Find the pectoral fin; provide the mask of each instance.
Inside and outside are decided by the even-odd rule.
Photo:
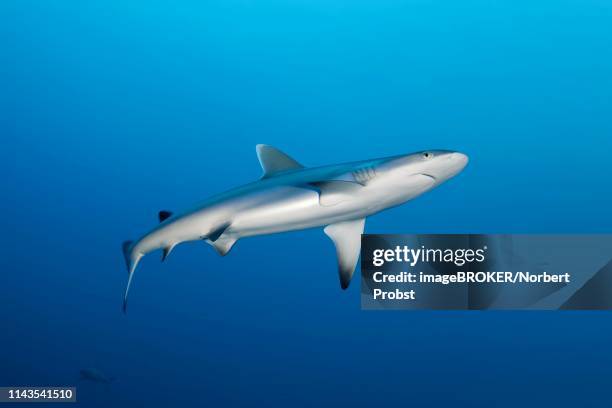
[[[319,193],[319,203],[323,206],[332,206],[348,200],[354,197],[363,187],[361,184],[349,181],[333,180],[329,181],[308,183],[310,187]]]
[[[338,261],[340,282],[342,289],[346,289],[349,285],[359,258],[361,245],[361,234],[363,233],[365,222],[365,218],[355,220],[347,221],[329,225],[323,230],[331,239],[335,243]]]

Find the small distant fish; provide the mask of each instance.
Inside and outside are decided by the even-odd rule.
[[[113,382],[116,378],[107,376],[105,374],[98,370],[90,368],[80,370],[80,380],[90,381],[93,382],[105,384],[109,384]]]

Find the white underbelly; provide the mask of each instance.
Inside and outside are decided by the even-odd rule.
[[[337,222],[358,218],[367,215],[367,207],[362,200],[350,200],[331,206],[323,206],[319,204],[319,197],[318,192],[304,188],[284,186],[245,197],[233,204],[239,209],[232,218],[230,230],[231,235],[238,237],[267,234],[322,226]]]

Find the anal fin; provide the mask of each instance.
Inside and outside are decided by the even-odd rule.
[[[164,248],[163,249],[161,261],[164,262],[176,245],[177,244],[172,244]]]

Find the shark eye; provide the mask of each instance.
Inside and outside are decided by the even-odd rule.
[[[424,154],[423,152],[423,158],[428,159],[429,159],[433,157],[433,154],[429,152],[425,152]]]

